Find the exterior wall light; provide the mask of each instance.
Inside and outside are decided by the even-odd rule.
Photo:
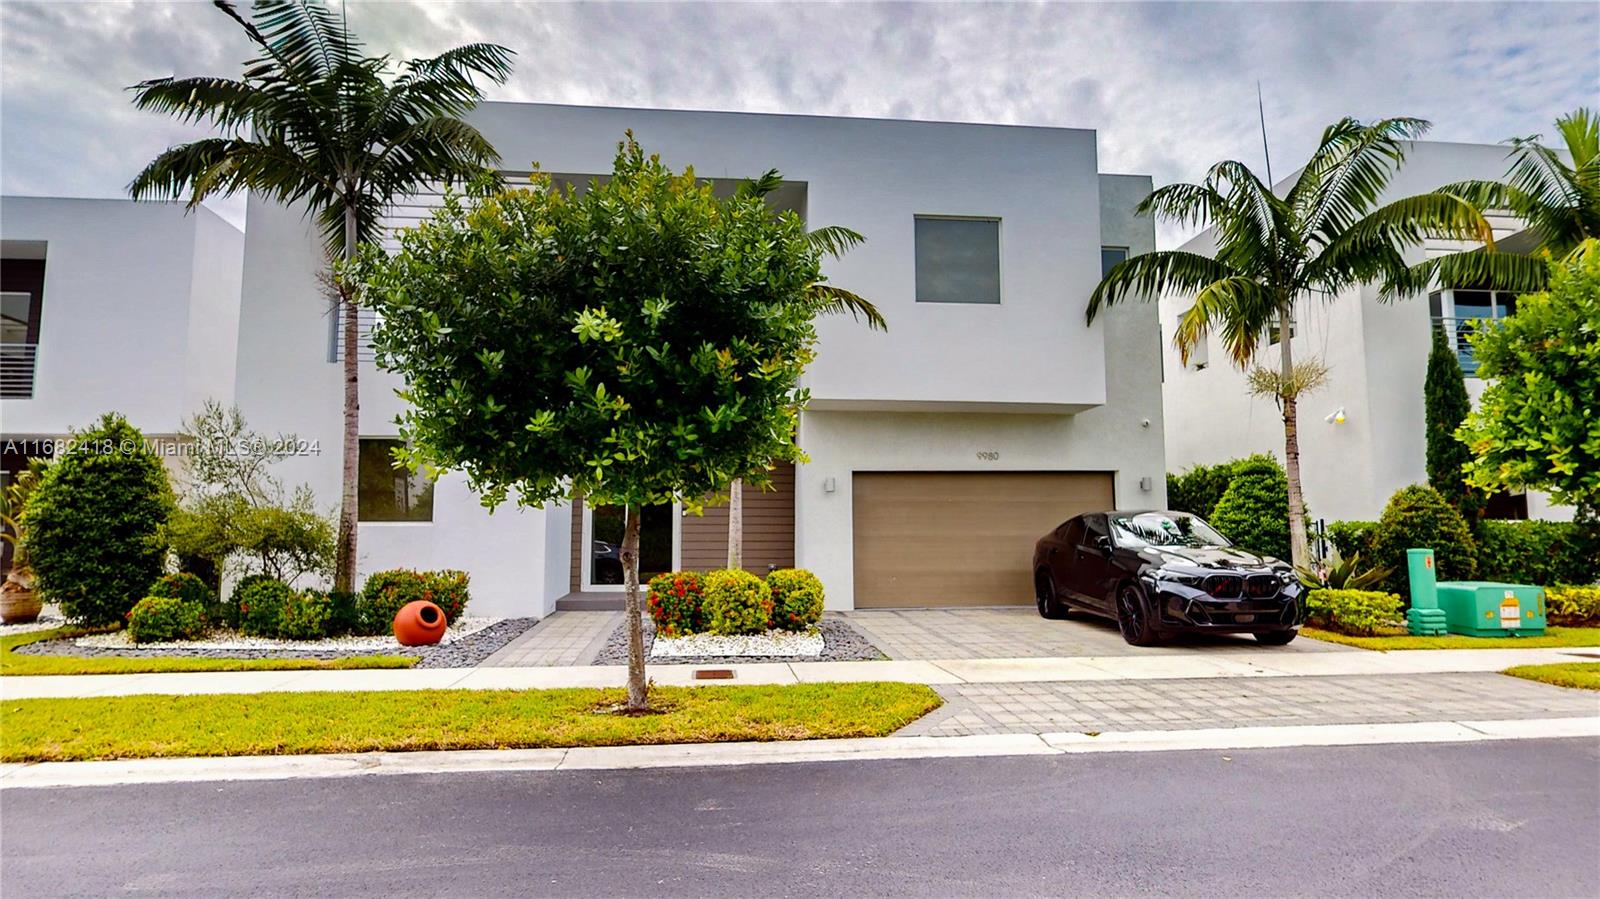
[[[1345,407],[1341,406],[1336,409],[1325,417],[1325,422],[1336,425],[1345,423],[1346,419]]]

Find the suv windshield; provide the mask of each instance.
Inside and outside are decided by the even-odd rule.
[[[1196,516],[1180,513],[1145,512],[1136,514],[1108,516],[1117,544],[1132,548],[1152,546],[1226,547],[1230,545],[1229,541]]]

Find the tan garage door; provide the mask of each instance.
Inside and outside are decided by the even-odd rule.
[[[1035,540],[1074,514],[1113,508],[1113,485],[1110,473],[1073,472],[961,473],[898,472],[894,473],[856,473],[853,478],[854,570],[856,608],[1005,605],[1032,603],[1031,553]]]

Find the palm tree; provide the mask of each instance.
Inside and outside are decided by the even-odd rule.
[[[1279,359],[1276,369],[1258,366],[1249,376],[1251,392],[1272,396],[1281,408],[1284,427],[1292,560],[1298,566],[1310,565],[1297,433],[1297,399],[1323,382],[1327,369],[1315,358],[1296,363],[1292,350],[1292,312],[1300,298],[1319,295],[1328,301],[1347,288],[1381,278],[1389,281],[1405,270],[1402,251],[1418,247],[1429,235],[1492,242],[1490,227],[1475,207],[1458,196],[1436,193],[1409,197],[1378,207],[1377,201],[1405,158],[1405,142],[1424,135],[1430,123],[1414,118],[1394,118],[1367,125],[1348,117],[1326,128],[1314,153],[1283,196],[1278,196],[1240,161],[1222,161],[1213,166],[1201,184],[1170,184],[1151,193],[1138,211],[1183,224],[1212,225],[1217,240],[1214,257],[1180,250],[1159,251],[1129,258],[1111,269],[1090,297],[1086,316],[1091,323],[1100,311],[1133,293],[1147,299],[1164,293],[1191,296],[1194,304],[1181,319],[1173,340],[1186,363],[1190,351],[1211,332],[1218,331],[1232,361],[1243,370],[1254,361],[1263,333],[1276,329]]]
[[[381,217],[394,201],[444,182],[476,176],[499,158],[485,137],[460,119],[482,99],[475,78],[503,83],[511,71],[512,51],[494,44],[466,44],[432,58],[409,60],[392,78],[388,56],[365,57],[340,16],[318,0],[257,0],[249,22],[226,0],[213,0],[215,6],[240,26],[261,55],[248,61],[240,78],[204,77],[150,79],[133,86],[135,107],[167,113],[186,123],[207,122],[222,134],[169,148],[146,166],[128,187],[134,199],[174,199],[187,195],[190,209],[208,197],[252,189],[283,204],[304,204],[320,226],[332,267],[353,260],[360,245],[377,241]],[[342,330],[344,393],[341,497],[335,589],[351,590],[356,562],[358,433],[358,287],[336,275],[332,280]]]
[[[1390,286],[1390,292],[1419,292],[1437,282],[1446,286],[1489,287],[1522,293],[1544,290],[1548,276],[1547,258],[1567,258],[1586,240],[1600,237],[1600,115],[1587,108],[1580,108],[1555,120],[1567,157],[1541,143],[1541,135],[1509,139],[1507,181],[1463,181],[1440,187],[1438,192],[1460,197],[1482,210],[1506,210],[1520,218],[1539,241],[1533,252],[1525,255],[1484,248],[1429,259],[1410,268]]]
[[[813,306],[814,315],[849,314],[858,321],[864,320],[870,329],[887,332],[887,321],[871,302],[844,288],[819,281],[807,286],[806,299]],[[851,249],[863,243],[865,239],[860,233],[842,226],[825,226],[808,232],[807,239],[815,250],[832,258],[840,258]],[[727,568],[734,569],[742,567],[742,495],[743,479],[735,479],[729,487],[729,510]],[[743,182],[739,188],[739,195],[763,197],[775,191],[781,184],[781,175],[777,169],[771,169],[756,179]]]

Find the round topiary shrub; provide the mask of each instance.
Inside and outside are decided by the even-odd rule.
[[[47,601],[59,603],[65,615],[86,625],[120,624],[162,571],[167,549],[162,534],[174,504],[166,470],[159,458],[146,447],[142,434],[119,415],[107,414],[93,429],[73,435],[65,452],[48,469],[26,505],[26,550],[41,593]]]
[[[228,616],[222,608],[217,596],[199,576],[189,572],[180,572],[164,575],[156,580],[149,588],[148,595],[159,597],[177,598],[196,604],[202,611],[206,625],[213,627],[232,625]]]
[[[447,623],[452,624],[459,618],[470,598],[468,590],[469,578],[466,572],[454,570],[420,571],[405,569],[394,569],[374,573],[366,579],[362,589],[360,602],[362,629],[367,634],[385,634],[391,631],[394,617],[402,607],[413,601],[424,600],[436,603],[444,613]]]
[[[1291,556],[1286,475],[1274,460],[1264,457],[1251,457],[1236,466],[1231,480],[1208,520],[1211,525],[1241,548],[1282,560],[1289,560]]]
[[[820,579],[810,571],[799,569],[781,569],[770,572],[766,579],[773,601],[772,626],[791,631],[802,631],[817,623],[822,616],[824,604],[824,590]]]
[[[281,581],[265,577],[248,579],[236,588],[233,595],[239,618],[239,629],[244,635],[273,638],[278,637],[283,611],[292,594],[291,589]]]
[[[703,628],[703,612],[702,608],[703,582],[700,574],[690,571],[662,573],[651,579],[648,586],[647,607],[659,636],[674,637],[700,632]]]
[[[773,608],[771,590],[762,579],[746,571],[735,569],[725,569],[711,572],[704,576],[701,606],[705,632],[718,635],[760,634],[769,629]]]
[[[204,633],[203,607],[199,603],[173,596],[149,596],[139,601],[126,616],[129,635],[134,643],[166,642],[196,639]]]
[[[334,616],[334,603],[328,594],[315,591],[291,593],[283,602],[280,609],[277,636],[282,639],[295,640],[317,640],[328,636],[330,625]]]
[[[1476,575],[1478,549],[1469,529],[1459,512],[1437,491],[1427,486],[1413,485],[1399,490],[1390,499],[1373,533],[1371,562],[1377,566],[1392,568],[1392,575],[1384,582],[1383,589],[1399,594],[1409,606],[1409,581],[1406,551],[1411,548],[1432,548],[1435,554],[1437,580],[1470,580]]]

